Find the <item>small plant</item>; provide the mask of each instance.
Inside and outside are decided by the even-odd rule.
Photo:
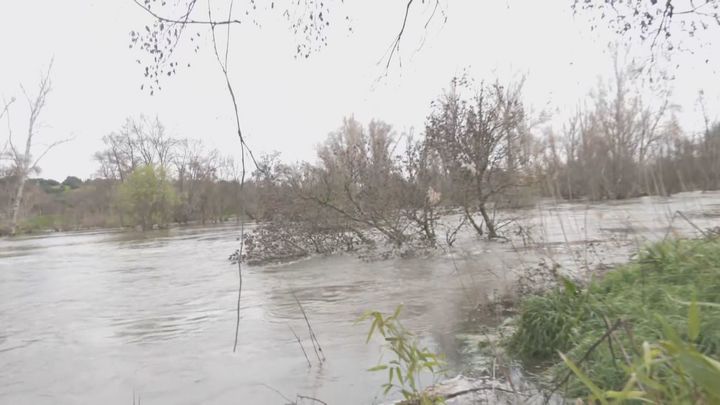
[[[558,352],[567,350],[577,343],[580,325],[588,319],[592,310],[587,301],[587,293],[582,291],[568,279],[562,278],[564,288],[558,289],[556,293],[531,297],[523,302],[518,322],[518,327],[509,342],[511,350],[521,358],[539,362],[554,359]]]
[[[444,398],[432,396],[422,390],[419,383],[420,375],[425,372],[430,372],[434,377],[444,364],[441,356],[424,347],[420,347],[414,335],[405,329],[398,319],[403,305],[399,305],[392,315],[386,316],[377,311],[367,311],[358,321],[372,320],[366,342],[370,341],[374,335],[378,335],[385,340],[387,348],[395,355],[394,359],[386,363],[382,363],[368,370],[375,372],[387,370],[388,380],[383,386],[385,395],[394,389],[400,392],[404,399],[403,404],[437,405],[445,403]]]

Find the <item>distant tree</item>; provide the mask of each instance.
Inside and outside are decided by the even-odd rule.
[[[103,141],[107,149],[95,153],[95,159],[100,165],[99,173],[103,178],[124,181],[126,177],[140,165],[154,165],[167,169],[172,161],[174,148],[178,141],[168,136],[163,125],[157,117],[150,119],[142,115],[138,118],[129,117],[118,132],[114,132],[103,137]]]
[[[164,169],[150,165],[143,165],[135,169],[129,176],[126,182],[120,185],[118,192],[120,201],[120,206],[125,213],[134,220],[134,224],[141,226],[144,231],[154,226],[166,224],[171,218],[173,207],[176,201],[176,196]]]
[[[82,186],[83,182],[80,178],[73,176],[68,176],[61,184],[68,187],[73,190],[78,188]]]
[[[669,102],[669,92],[662,88],[658,90],[644,86],[638,71],[633,64],[625,64],[615,55],[613,75],[607,80],[601,80],[578,111],[565,125],[562,139],[565,145],[562,155],[566,163],[564,169],[559,166],[560,153],[553,157],[553,169],[558,196],[573,198],[581,195],[593,199],[620,199],[645,194],[664,194],[662,184],[652,165],[662,147],[660,143],[666,131],[667,118],[673,107]],[[550,151],[556,147],[552,145]]]
[[[176,212],[177,217],[182,223],[194,218],[199,218],[203,223],[212,217],[218,217],[217,212],[213,212],[213,203],[216,198],[214,184],[218,177],[218,168],[220,164],[220,153],[216,150],[206,150],[202,142],[198,140],[182,140],[175,143],[174,154],[172,161],[177,175],[177,186],[179,197],[179,202]]]

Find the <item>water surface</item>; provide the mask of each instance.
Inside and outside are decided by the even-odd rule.
[[[135,393],[144,404],[282,404],[287,402],[268,386],[292,398],[297,394],[313,396],[332,404],[366,404],[382,400],[380,387],[386,375],[367,372],[381,357],[379,342],[365,343],[367,325],[354,322],[368,308],[389,312],[403,302],[406,324],[431,347],[446,354],[452,370],[462,370],[473,362],[458,334],[467,331],[468,310],[476,304],[507,289],[517,272],[550,254],[569,266],[595,254],[607,262],[627,260],[630,245],[670,234],[693,234],[694,230],[685,220],[671,219],[674,212],[680,209],[700,227],[719,225],[720,195],[709,193],[690,193],[670,198],[645,198],[610,204],[551,203],[513,213],[539,247],[523,247],[518,236],[508,243],[487,243],[467,233],[460,238],[452,254],[366,263],[350,256],[319,257],[279,266],[245,267],[238,350],[232,353],[238,280],[237,267],[229,264],[226,256],[237,248],[238,228],[234,225],[176,229],[148,233],[94,232],[64,233],[0,240],[0,404],[131,404]],[[292,291],[303,304],[328,359],[319,367]],[[289,328],[296,330],[314,364],[310,368]],[[573,251],[573,246],[592,240],[604,249]]]

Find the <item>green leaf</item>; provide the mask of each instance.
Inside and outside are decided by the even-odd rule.
[[[561,277],[565,290],[565,292],[569,295],[574,296],[578,294],[578,289],[575,283],[572,282],[572,281],[565,277]]]
[[[371,325],[371,327],[366,339],[366,345],[370,341],[377,325],[377,321],[373,321]]]
[[[683,349],[678,355],[677,359],[683,369],[694,382],[701,387],[716,400],[720,400],[720,371],[711,363],[706,360],[706,357],[696,352],[691,352]]]
[[[643,402],[653,403],[654,402],[645,398],[645,392],[641,391],[636,391],[630,390],[632,391],[607,391],[605,394],[607,398],[615,399],[620,400],[627,400],[631,399],[635,400],[639,400]]]
[[[700,333],[700,311],[697,302],[694,298],[689,307],[688,312],[688,335],[691,341],[696,341]]]
[[[388,368],[388,366],[383,364],[376,366],[369,369],[366,371],[371,371],[371,372],[384,370]]]
[[[697,305],[703,307],[716,308],[720,308],[720,304],[719,303],[707,302],[697,302]],[[683,305],[691,305],[692,303],[693,302],[684,301],[677,299],[673,297],[668,294],[668,298],[673,301],[679,303]]]

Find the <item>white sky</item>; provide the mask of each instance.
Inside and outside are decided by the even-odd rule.
[[[588,31],[586,22],[573,19],[569,0],[500,0],[447,2],[447,24],[436,18],[426,32],[422,28],[430,9],[417,6],[402,45],[402,68],[394,66],[384,80],[377,80],[385,70],[378,64],[399,27],[405,7],[405,1],[371,0],[346,0],[345,12],[352,17],[352,34],[339,19],[329,36],[329,46],[305,60],[294,60],[294,38],[278,20],[268,19],[262,28],[235,28],[232,38],[230,73],[238,96],[243,131],[255,153],[279,150],[285,160],[314,160],[315,146],[340,125],[342,118],[351,114],[363,121],[379,117],[400,131],[413,127],[421,131],[431,100],[441,92],[451,77],[467,68],[476,79],[526,75],[526,100],[537,110],[544,108],[562,114],[573,108],[609,67],[610,59],[606,44],[610,37]],[[22,134],[28,112],[18,84],[22,83],[32,92],[43,69],[54,55],[53,86],[37,140],[40,145],[73,135],[74,140],[53,150],[41,163],[42,176],[61,180],[71,174],[85,179],[97,170],[91,155],[103,147],[101,137],[119,128],[128,116],[157,114],[174,137],[198,138],[227,154],[240,155],[232,111],[222,75],[206,41],[198,54],[182,58],[193,65],[163,83],[163,90],[153,96],[139,90],[142,79],[141,67],[135,61],[140,55],[129,47],[129,30],[141,28],[152,20],[130,0],[29,0],[6,2],[0,8],[0,97],[19,97],[12,115],[16,139]],[[685,107],[680,120],[686,127],[699,128],[701,121],[695,105],[698,89],[704,88],[710,107],[720,112],[720,82],[715,72],[720,66],[720,59],[704,64],[706,54],[720,55],[719,43],[695,56],[686,54],[675,60],[681,65],[674,83],[674,101]],[[7,133],[5,121],[0,126],[0,147]],[[425,33],[424,46],[416,51]]]

